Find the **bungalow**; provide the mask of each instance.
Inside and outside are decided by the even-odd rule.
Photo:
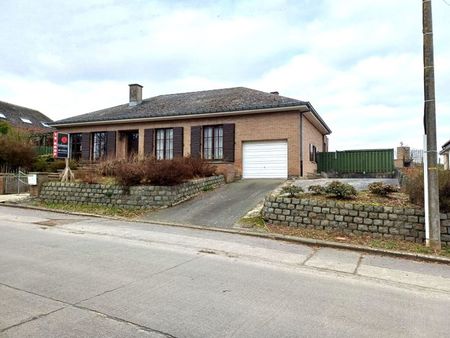
[[[449,139],[442,147],[442,151],[441,149],[440,155],[443,155],[444,159],[444,169],[446,170],[450,170],[449,160],[450,154],[450,141]]]
[[[215,163],[220,171],[225,174],[228,180],[240,177],[247,178],[283,178],[308,175],[317,171],[316,152],[328,150],[328,135],[332,132],[310,103],[282,96],[277,92],[269,93],[242,87],[163,95],[142,99],[142,86],[138,84],[129,84],[129,103],[57,121],[52,125],[62,132],[71,133],[71,157],[93,162],[108,157],[123,159],[136,154],[141,157],[146,156],[155,156],[159,159],[170,159],[176,156],[202,157]]]
[[[51,153],[52,149],[53,134],[53,130],[49,125],[52,121],[49,117],[36,110],[1,101],[0,102],[0,122],[5,122],[10,125],[29,134],[32,140],[38,148],[36,149],[40,152],[45,153]]]

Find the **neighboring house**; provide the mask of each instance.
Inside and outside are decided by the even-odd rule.
[[[450,154],[450,141],[449,139],[442,147],[442,151],[441,149],[440,155],[443,155],[444,159],[444,169],[449,170],[450,170],[449,160]]]
[[[134,154],[141,156],[155,156],[159,159],[168,159],[178,156],[202,157],[213,162],[230,179],[235,177],[252,178],[285,178],[293,176],[303,176],[316,172],[316,151],[327,151],[328,145],[327,135],[332,132],[309,102],[302,101],[281,96],[276,92],[269,93],[241,87],[155,96],[148,99],[142,100],[142,85],[132,84],[129,91],[130,103],[57,121],[51,125],[63,132],[71,133],[71,152],[73,157],[88,161],[95,161],[105,158],[125,158]]]
[[[53,139],[53,128],[48,125],[52,122],[52,120],[40,112],[35,110],[12,104],[6,102],[0,101],[0,121],[6,122],[16,128],[29,133],[37,146],[42,147],[46,147],[51,150]]]
[[[47,124],[53,121],[39,111],[8,103],[6,102],[0,101],[0,121],[4,121],[17,128],[28,131],[34,133],[48,133],[52,128]]]

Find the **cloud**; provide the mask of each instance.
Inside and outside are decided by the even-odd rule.
[[[332,0],[267,0],[143,1],[139,0],[119,1],[110,0],[74,1],[42,0],[38,2],[15,0],[0,3],[0,36],[3,51],[0,60],[0,99],[39,109],[54,118],[61,118],[123,103],[128,99],[127,84],[133,82],[143,83],[145,97],[168,93],[235,86],[245,86],[268,91],[278,90],[283,95],[311,101],[333,130],[330,140],[331,149],[394,147],[402,141],[414,147],[421,147],[423,105],[421,4],[405,0],[347,0],[343,2]],[[450,84],[450,45],[444,42],[450,39],[450,8],[438,1],[434,3],[438,144],[450,138],[450,99],[448,95]]]

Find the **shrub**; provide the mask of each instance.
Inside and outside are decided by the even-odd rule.
[[[97,170],[100,175],[105,176],[116,176],[116,172],[118,167],[123,164],[128,163],[123,160],[102,160],[98,165],[98,166]],[[129,161],[130,163],[134,163],[138,161]]]
[[[16,169],[20,167],[27,169],[31,168],[35,158],[36,158],[36,154],[32,145],[29,141],[22,139],[14,137],[10,137],[7,135],[2,135],[0,138],[0,167],[6,170],[11,169]]]
[[[208,177],[212,176],[216,174],[217,167],[209,162],[201,158],[197,158],[188,157],[184,158],[185,163],[191,167],[193,177]]]
[[[193,170],[191,166],[182,158],[177,158],[170,160],[158,160],[152,159],[144,161],[144,180],[148,183],[155,185],[174,185],[182,183],[189,179],[193,179]]]
[[[402,172],[405,176],[403,181],[402,188],[405,193],[408,194],[410,202],[422,206],[424,205],[424,186],[423,167],[418,167],[416,168],[410,168]],[[439,188],[439,194],[440,208],[441,212],[450,212],[450,170],[438,170]]]
[[[104,161],[99,165],[98,172],[103,176],[115,176],[119,184],[125,187],[141,184],[162,185],[174,185],[179,184],[196,177],[206,177],[213,176],[216,172],[216,167],[209,162],[202,159],[186,158],[175,158],[171,160],[156,160],[153,156],[142,160],[135,158],[131,159],[127,162],[118,160]]]
[[[84,183],[95,184],[99,183],[100,179],[100,178],[95,172],[91,171],[84,171],[80,172],[77,172],[77,179]]]
[[[115,176],[117,180],[117,183],[125,187],[131,187],[129,186],[139,185],[143,181],[144,177],[145,170],[143,162],[136,162],[128,163],[125,162],[118,164],[115,170]]]
[[[349,184],[337,181],[332,181],[332,182],[326,185],[325,187],[325,191],[327,195],[333,196],[339,199],[350,199],[356,197],[357,193],[356,189],[352,186]]]
[[[320,195],[324,195],[326,192],[325,187],[324,187],[320,185],[312,185],[308,187],[308,191],[314,194]]]
[[[65,160],[61,159],[54,159],[52,155],[41,155],[37,156],[32,165],[31,170],[39,172],[56,172],[65,168]],[[71,169],[75,169],[78,167],[78,163],[74,160],[70,160],[69,165]]]
[[[282,192],[283,194],[287,194],[288,197],[296,197],[303,193],[303,189],[301,187],[293,185],[289,185],[282,188]]]
[[[372,194],[385,197],[392,193],[400,191],[398,187],[393,185],[385,184],[382,182],[374,182],[370,184],[369,183],[368,188],[369,190]]]

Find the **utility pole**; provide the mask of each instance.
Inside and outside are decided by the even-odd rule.
[[[441,250],[440,231],[440,220],[437,157],[436,124],[435,99],[434,59],[433,44],[432,13],[431,0],[423,0],[422,12],[423,16],[423,51],[424,73],[424,126],[426,138],[426,153],[423,155],[427,157],[426,166],[424,166],[425,187],[427,191],[424,196],[428,199],[425,203],[426,209],[426,217],[428,222],[429,230],[426,244],[435,250]]]

